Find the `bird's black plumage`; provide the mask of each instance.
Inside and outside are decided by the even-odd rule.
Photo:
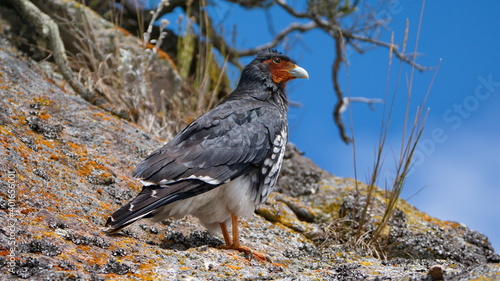
[[[285,82],[291,79],[307,77],[307,73],[287,57],[275,51],[268,50],[260,53],[243,71],[237,88],[220,104],[191,123],[168,143],[147,157],[133,172],[133,176],[142,180],[144,187],[137,197],[114,213],[107,222],[108,232],[114,232],[143,217],[157,217],[162,220],[165,216],[179,216],[189,214],[197,215],[207,227],[228,220],[232,213],[238,213],[238,208],[249,208],[242,206],[248,201],[253,209],[266,200],[276,182],[283,157],[287,139],[287,100],[285,92]],[[241,194],[227,191],[215,193],[209,191],[229,184],[238,179],[238,184],[245,185]],[[299,74],[287,76],[287,68],[281,72],[281,67],[300,69]],[[187,201],[185,206],[179,201],[191,198],[196,201]],[[281,73],[286,73],[282,83]],[[194,197],[205,193],[204,197]],[[227,208],[227,216],[222,215]],[[218,200],[222,202],[204,202]],[[227,201],[236,200],[235,204]],[[190,206],[195,203],[201,206]],[[214,212],[213,216],[206,212]]]

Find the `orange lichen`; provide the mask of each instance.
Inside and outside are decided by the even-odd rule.
[[[0,136],[0,143],[3,145],[8,145],[10,141],[9,140],[8,138],[4,136]],[[2,135],[4,131],[5,130],[2,130]]]
[[[456,228],[460,226],[461,226],[461,224],[457,222],[449,221],[442,221],[437,223],[440,227],[449,228],[455,229]]]
[[[426,214],[423,214],[422,217],[422,219],[428,222],[430,222],[435,218],[433,218]]]
[[[60,217],[63,218],[74,217],[72,218],[77,218],[81,217],[79,215],[71,214],[61,214]],[[77,209],[76,211],[78,211]]]
[[[55,81],[52,79],[47,77],[46,76],[43,80],[51,84],[56,85],[57,85]],[[62,90],[64,91],[63,87],[61,87],[61,91]]]
[[[51,141],[47,140],[40,136],[38,136],[36,142],[38,144],[44,145],[49,148],[54,148],[54,143]]]
[[[50,119],[50,115],[49,115],[45,113],[42,113],[38,115],[39,118],[45,120],[46,120]]]
[[[132,34],[127,30],[121,27],[114,27],[119,31],[120,31],[126,36],[132,36]]]
[[[85,147],[81,145],[75,143],[69,142],[67,142],[67,145],[71,147],[75,153],[76,154],[81,157],[87,157],[88,155],[88,153]]]
[[[159,279],[155,277],[151,275],[137,274],[129,274],[132,276],[136,277],[140,280],[150,281],[157,280]]]
[[[284,264],[276,263],[271,263],[271,265],[277,266],[280,267],[284,267],[282,268],[286,267]]]
[[[107,210],[114,209],[114,206],[111,204],[106,203],[102,202],[100,202],[100,204],[102,208]]]
[[[108,121],[113,120],[112,117],[115,117],[112,115],[106,114],[102,112],[95,112],[97,113],[93,113],[93,117],[98,117],[100,119]],[[112,106],[111,104],[110,106]]]
[[[21,214],[26,215],[34,211],[33,210],[32,208],[27,209],[29,208],[25,209],[24,209],[20,211]]]
[[[54,160],[56,161],[61,159],[61,156],[59,155],[51,154],[49,158],[49,159]]]
[[[175,63],[168,54],[160,49],[156,49],[156,51],[158,55],[159,58],[167,60],[173,67],[177,72],[178,70],[177,66]],[[145,47],[147,48],[145,49],[155,49],[156,47],[156,46],[148,42]]]
[[[19,123],[22,125],[27,125],[26,117],[24,116],[17,115],[10,117],[14,120],[19,120]]]
[[[84,176],[88,176],[91,175],[93,170],[107,170],[105,167],[97,163],[94,160],[90,161],[86,161],[84,159],[81,159],[81,160],[86,162],[81,163],[77,165],[77,171],[80,175]],[[112,176],[109,172],[109,176],[113,177]]]

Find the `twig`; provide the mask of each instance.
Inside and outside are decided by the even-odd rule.
[[[293,16],[297,18],[312,18],[314,17],[311,13],[299,12],[294,9],[288,5],[287,5],[285,0],[276,0],[275,2]]]
[[[80,83],[75,78],[71,69],[68,65],[64,45],[61,39],[58,26],[51,18],[32,3],[27,0],[11,0],[11,2],[15,7],[24,19],[28,21],[35,29],[38,34],[45,38],[48,42],[49,49],[53,52],[53,57],[55,62],[64,78],[65,78],[73,89],[83,98],[88,101],[93,103],[97,97],[93,93],[89,91]]]
[[[272,41],[262,45],[249,49],[244,50],[236,51],[237,55],[241,57],[244,56],[251,56],[256,54],[264,49],[274,48],[290,33],[295,31],[304,32],[311,30],[318,27],[317,23],[315,21],[311,21],[305,24],[292,23],[276,35]]]
[[[347,109],[347,107],[351,104],[349,103],[358,102],[365,103],[369,106],[371,110],[375,110],[374,104],[377,103],[381,103],[385,102],[381,99],[377,98],[356,97],[344,97],[343,100],[343,105],[339,110],[340,114],[343,114]]]
[[[150,41],[151,37],[151,34],[153,30],[153,26],[157,19],[161,14],[162,11],[164,7],[169,5],[168,1],[161,1],[158,5],[156,10],[153,14],[152,12],[152,17],[148,26],[147,30],[143,35],[143,47],[145,48]],[[163,30],[163,28],[160,28],[160,37]]]
[[[433,69],[433,67],[425,67],[419,64],[418,64],[413,60],[414,56],[409,56],[402,53],[398,51],[398,46],[391,43],[389,43],[372,38],[362,36],[343,31],[344,32],[344,37],[347,38],[357,40],[359,41],[371,43],[377,46],[385,47],[392,50],[393,53],[397,58],[415,68],[420,71],[425,71]]]

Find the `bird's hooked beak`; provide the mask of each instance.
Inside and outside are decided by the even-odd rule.
[[[304,68],[298,67],[300,66],[295,65],[295,67],[289,70],[288,69],[289,74],[293,76],[293,78],[302,78],[309,79],[309,76],[307,72]]]

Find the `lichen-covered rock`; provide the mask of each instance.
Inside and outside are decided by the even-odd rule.
[[[262,262],[235,251],[220,249],[223,237],[210,235],[191,217],[158,223],[142,220],[123,230],[119,235],[109,236],[101,232],[105,221],[112,212],[140,191],[140,184],[130,177],[130,172],[148,153],[161,146],[162,142],[135,125],[87,103],[71,91],[65,90],[63,82],[48,79],[35,63],[25,58],[4,41],[0,39],[0,222],[0,279],[65,280],[71,279],[94,280],[252,280],[256,279],[305,280],[380,280],[385,279],[428,280],[427,270],[436,264],[444,268],[444,278],[462,279],[499,276],[500,272],[499,260],[485,236],[471,230],[461,224],[441,221],[424,214],[401,200],[385,234],[389,247],[378,251],[383,258],[377,258],[377,250],[348,242],[345,237],[355,233],[346,221],[356,219],[361,205],[352,180],[335,177],[321,170],[293,149],[287,157],[278,190],[256,215],[241,224],[242,243],[268,255],[272,262]],[[376,218],[379,211],[375,208],[370,213]],[[376,203],[382,206],[384,201],[377,196]],[[366,187],[359,182],[358,188],[362,190]]]

